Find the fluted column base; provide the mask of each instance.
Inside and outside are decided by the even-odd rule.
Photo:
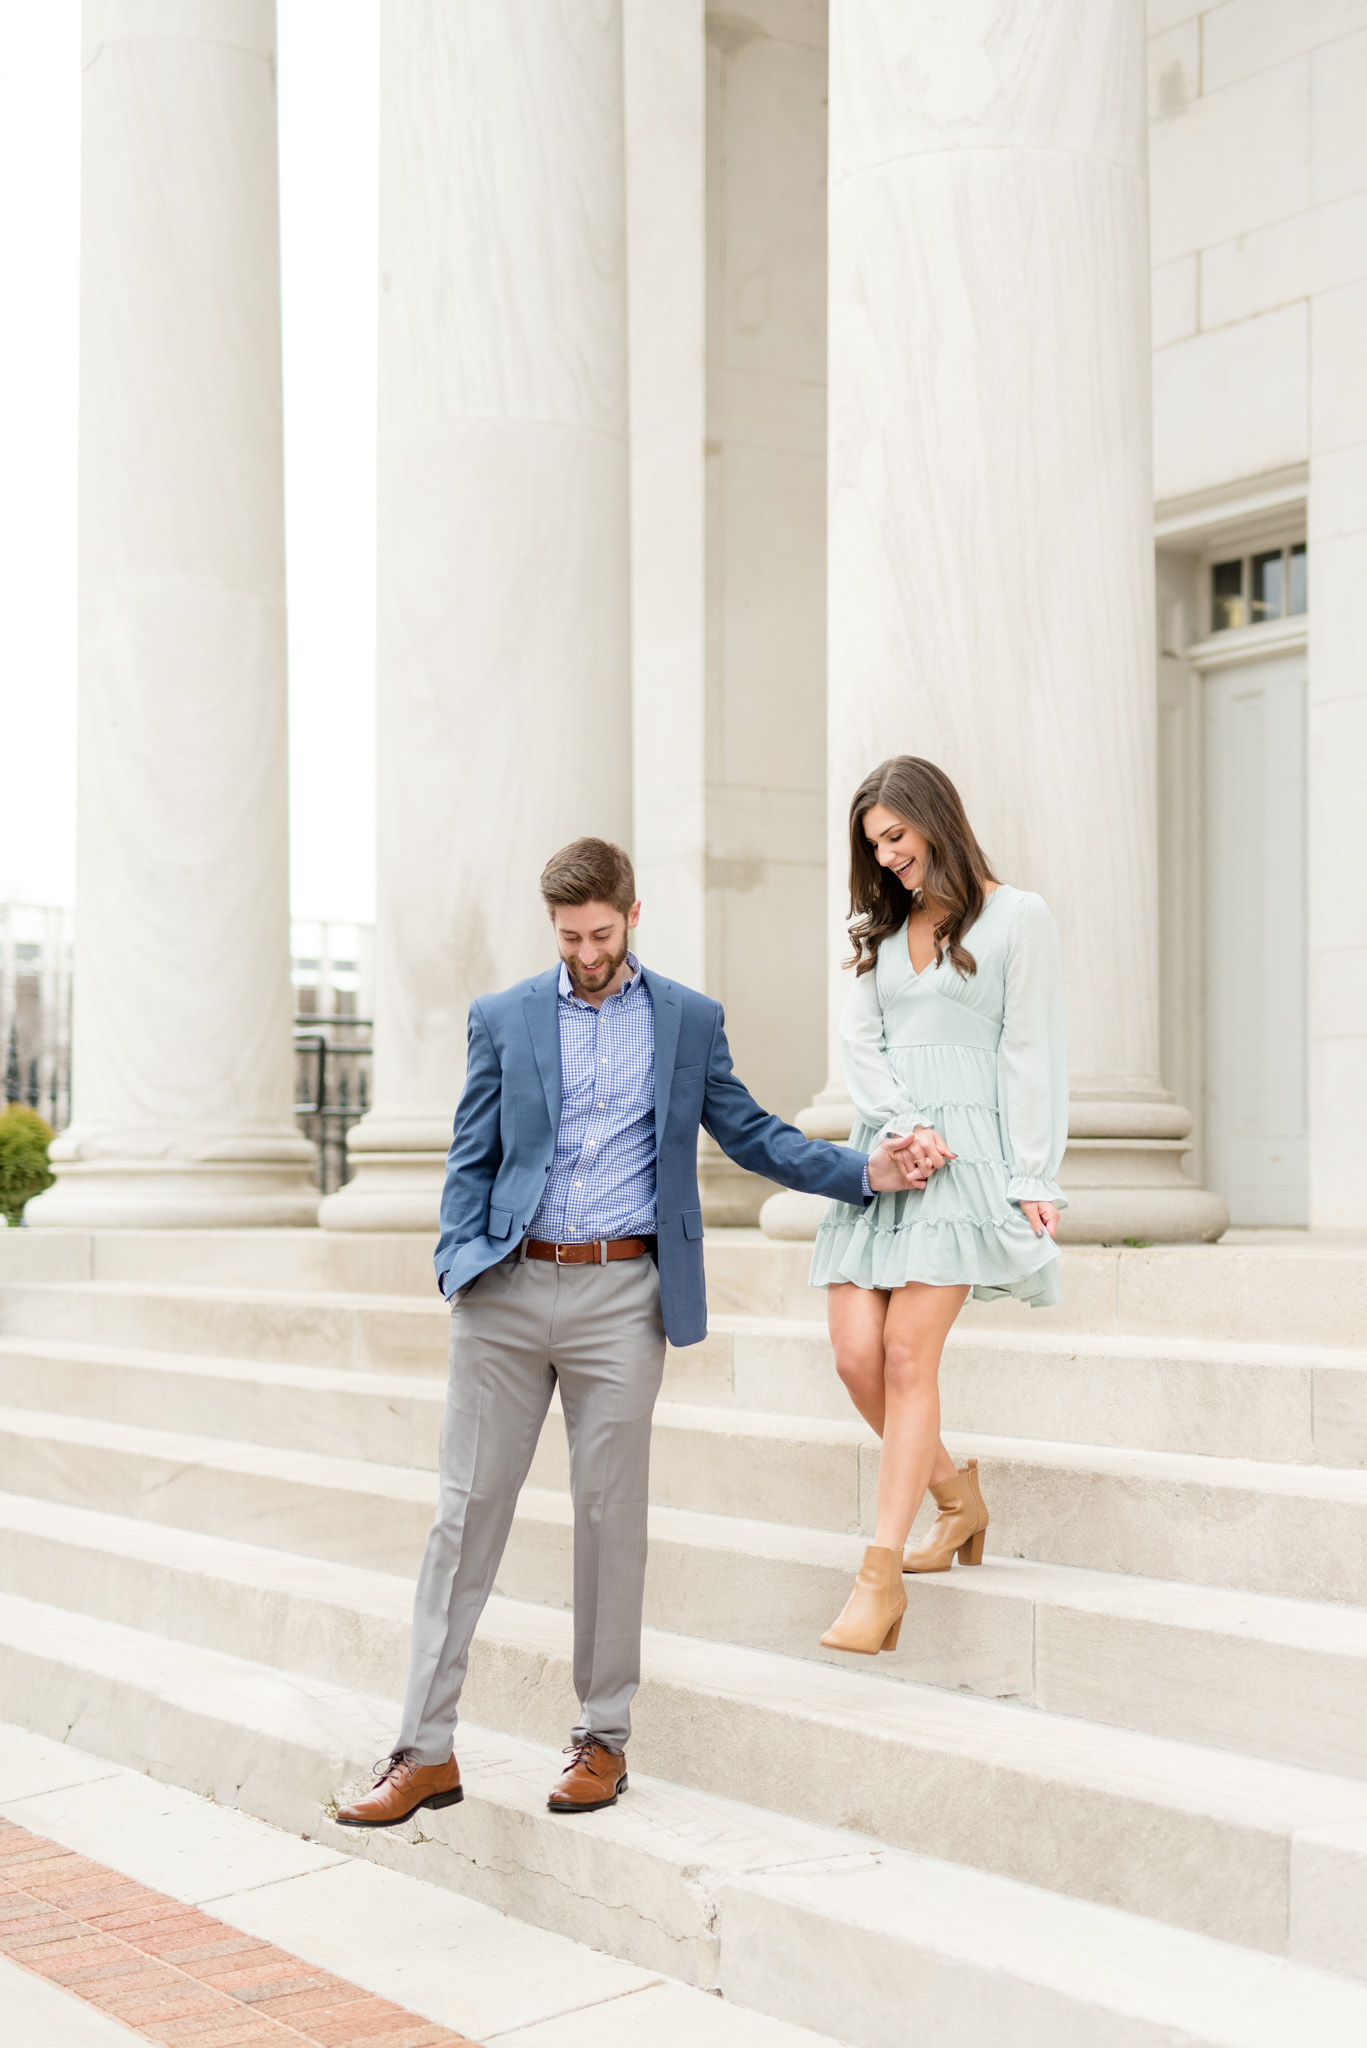
[[[1058,1236],[1060,1243],[1168,1243],[1214,1241],[1229,1227],[1229,1209],[1222,1198],[1192,1181],[1181,1169],[1192,1121],[1189,1113],[1169,1097],[1156,1095],[1128,1101],[1076,1098],[1071,1105],[1069,1141],[1058,1179],[1069,1201],[1060,1214]],[[767,1200],[760,1213],[760,1226],[768,1237],[792,1241],[813,1240],[827,1205],[822,1198],[786,1191]],[[846,1143],[853,1119],[852,1106],[835,1090],[826,1090],[796,1120],[806,1135]]]
[[[344,1188],[321,1201],[317,1221],[326,1230],[355,1232],[429,1232],[435,1237],[439,1228],[440,1202],[451,1135],[450,1122],[442,1117],[371,1113],[351,1131],[347,1147],[355,1172]]]
[[[97,1150],[95,1142],[67,1133],[52,1149],[56,1185],[27,1204],[24,1221],[31,1228],[146,1229],[299,1228],[315,1224],[320,1196],[311,1178],[315,1162],[314,1148],[294,1132],[275,1136],[206,1140],[198,1155],[129,1156]]]

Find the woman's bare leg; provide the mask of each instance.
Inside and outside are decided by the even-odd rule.
[[[827,1287],[828,1324],[838,1374],[856,1408],[878,1435],[883,1433],[885,1405],[884,1380],[884,1328],[890,1293],[843,1283]]]
[[[889,1293],[883,1323],[883,1422],[874,1545],[902,1550],[927,1487],[951,1480],[956,1469],[941,1440],[938,1372],[945,1339],[968,1295],[968,1286],[940,1287],[912,1282]]]

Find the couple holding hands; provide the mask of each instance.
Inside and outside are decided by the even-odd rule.
[[[579,840],[552,857],[540,878],[559,965],[469,1006],[467,1073],[448,1158],[435,1270],[451,1309],[449,1382],[441,1437],[439,1503],[417,1583],[409,1681],[397,1743],[369,1793],[338,1808],[343,1825],[382,1828],[463,1797],[451,1739],[472,1636],[491,1589],[552,1394],[558,1386],[568,1440],[574,1520],[574,1680],[580,1711],[551,1810],[583,1813],[613,1804],[625,1785],[631,1702],[639,1682],[651,1419],[669,1343],[684,1348],[707,1334],[701,1215],[695,1167],[700,1127],[741,1167],[785,1186],[831,1198],[814,1247],[811,1282],[826,1289],[836,1368],[857,1410],[882,1439],[876,1529],[847,1603],[821,1642],[862,1655],[895,1648],[907,1602],[903,1575],[980,1562],[988,1518],[973,1461],[957,1470],[939,1436],[938,1368],[946,1335],[968,1295],[1057,1302],[1057,1173],[1066,1141],[1068,1093],[1059,935],[1041,898],[995,879],[950,780],[932,763],[904,755],[880,764],[856,791],[850,810],[851,986],[841,1021],[843,1072],[856,1115],[848,1147],[812,1140],[759,1107],[733,1071],[718,1002],[647,969],[629,949],[640,911],[629,856],[604,840]],[[926,1488],[939,1511],[925,1543],[902,1555]]]

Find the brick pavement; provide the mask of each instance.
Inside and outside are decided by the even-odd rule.
[[[477,2048],[464,2036],[412,2014],[302,1960],[0,1817],[0,1952],[168,2048],[287,2048],[305,2042],[316,2048]]]

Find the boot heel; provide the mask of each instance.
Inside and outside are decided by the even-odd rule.
[[[881,1646],[882,1651],[895,1651],[898,1645],[903,1616],[899,1616],[897,1620],[890,1629]]]
[[[956,1554],[958,1562],[962,1565],[980,1566],[983,1560],[985,1531],[979,1530],[966,1543],[959,1547]]]

